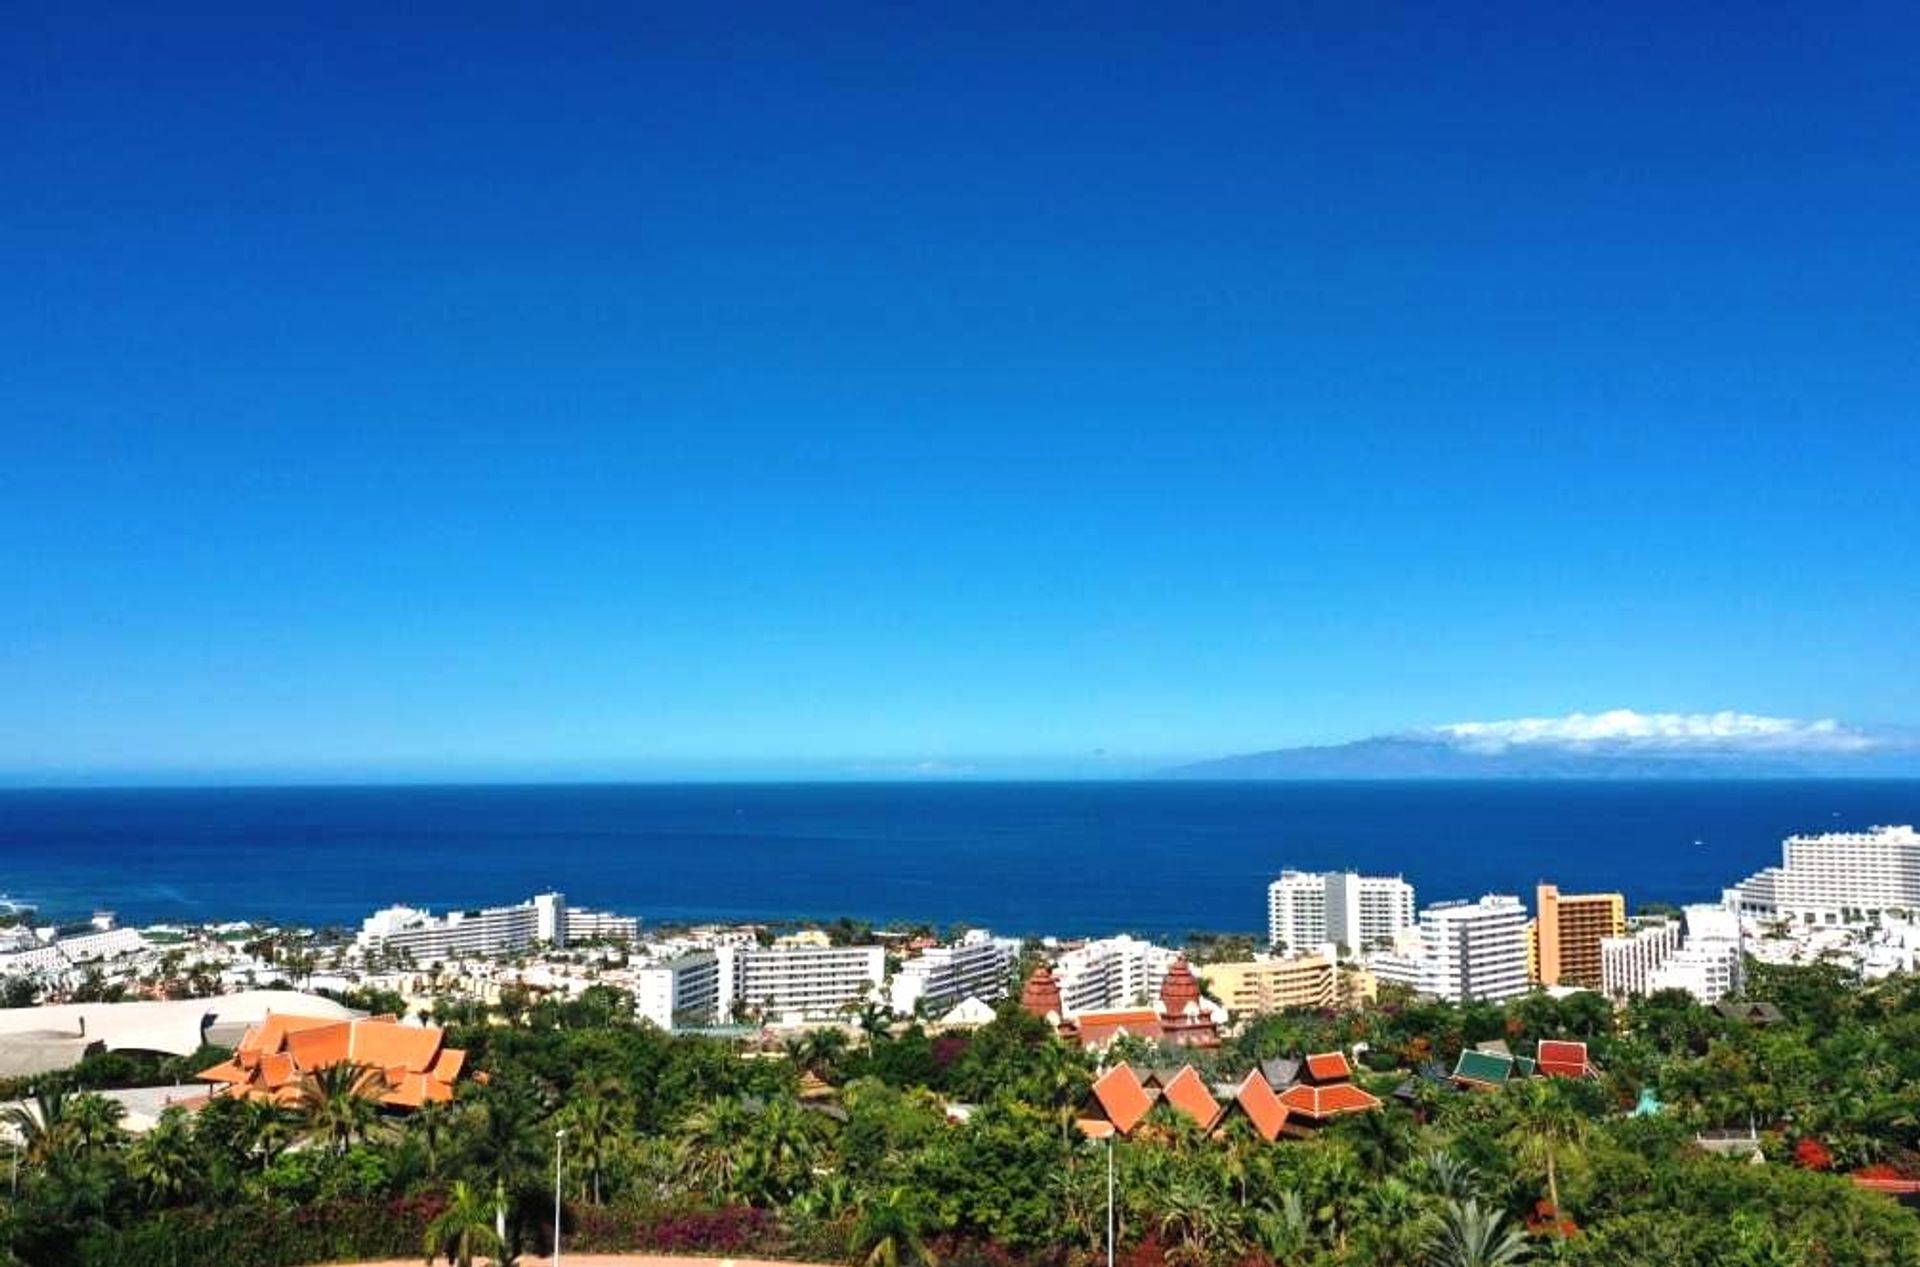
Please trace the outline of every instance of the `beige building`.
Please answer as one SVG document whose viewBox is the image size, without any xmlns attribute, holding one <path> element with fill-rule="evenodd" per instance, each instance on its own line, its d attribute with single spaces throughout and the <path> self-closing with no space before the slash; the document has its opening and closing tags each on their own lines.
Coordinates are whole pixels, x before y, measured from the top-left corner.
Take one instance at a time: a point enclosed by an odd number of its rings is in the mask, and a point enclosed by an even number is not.
<svg viewBox="0 0 1920 1267">
<path fill-rule="evenodd" d="M 1623 936 L 1626 928 L 1624 896 L 1618 893 L 1561 894 L 1555 885 L 1542 883 L 1537 888 L 1536 917 L 1532 927 L 1531 956 L 1536 981 L 1543 986 L 1570 986 L 1601 990 L 1604 984 L 1602 941 Z"/>
<path fill-rule="evenodd" d="M 1343 968 L 1329 955 L 1317 953 L 1304 955 L 1264 957 L 1248 961 L 1209 964 L 1196 967 L 1208 994 L 1222 1002 L 1236 1018 L 1271 1013 L 1294 1008 L 1322 1008 L 1371 1002 L 1376 993 L 1372 976 L 1366 972 Z"/>
</svg>

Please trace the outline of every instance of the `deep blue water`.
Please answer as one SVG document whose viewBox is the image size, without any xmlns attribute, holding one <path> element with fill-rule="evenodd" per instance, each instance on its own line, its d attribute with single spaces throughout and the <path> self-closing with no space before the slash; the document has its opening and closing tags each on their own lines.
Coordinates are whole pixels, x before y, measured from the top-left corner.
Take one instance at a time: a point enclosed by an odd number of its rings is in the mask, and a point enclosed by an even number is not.
<svg viewBox="0 0 1920 1267">
<path fill-rule="evenodd" d="M 353 924 L 375 907 L 397 901 L 437 908 L 514 902 L 539 889 L 562 888 L 572 902 L 669 920 L 824 916 L 962 921 L 1011 933 L 1136 931 L 1151 934 L 1264 926 L 1264 883 L 1283 866 L 1402 872 L 1423 902 L 1500 890 L 1525 896 L 1544 878 L 1569 891 L 1621 889 L 1631 901 L 1716 899 L 1722 887 L 1777 858 L 1786 833 L 1920 820 L 1920 781 L 1822 781 L 1737 783 L 1208 783 L 627 785 L 0 791 L 0 890 L 60 917 L 109 906 L 129 921 L 251 919 Z"/>
</svg>

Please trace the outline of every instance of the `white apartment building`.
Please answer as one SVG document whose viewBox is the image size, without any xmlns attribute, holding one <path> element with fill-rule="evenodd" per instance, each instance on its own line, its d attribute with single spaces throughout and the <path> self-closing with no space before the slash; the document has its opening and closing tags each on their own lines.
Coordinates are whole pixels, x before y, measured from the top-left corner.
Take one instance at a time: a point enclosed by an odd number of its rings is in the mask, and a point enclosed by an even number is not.
<svg viewBox="0 0 1920 1267">
<path fill-rule="evenodd" d="M 900 965 L 889 985 L 889 1002 L 896 1015 L 911 1016 L 923 1005 L 929 1010 L 945 1010 L 971 996 L 989 1003 L 1006 996 L 1019 943 L 1006 939 L 996 939 L 984 930 L 969 930 L 956 943 L 932 948 Z"/>
<path fill-rule="evenodd" d="M 1295 953 L 1308 953 L 1326 944 L 1346 947 L 1353 954 L 1391 942 L 1396 934 L 1415 925 L 1415 898 L 1412 886 L 1399 877 L 1364 876 L 1354 872 L 1307 872 L 1288 870 L 1268 886 L 1269 942 Z"/>
<path fill-rule="evenodd" d="M 1725 892 L 1723 904 L 1731 911 L 1762 918 L 1786 918 L 1809 924 L 1863 924 L 1880 914 L 1920 912 L 1920 832 L 1909 826 L 1877 826 L 1865 832 L 1839 832 L 1789 836 L 1783 843 L 1783 865 L 1762 870 Z"/>
<path fill-rule="evenodd" d="M 718 949 L 720 998 L 737 1014 L 752 1013 L 770 1019 L 816 1020 L 845 1019 L 847 1012 L 879 997 L 885 974 L 885 948 L 875 946 L 801 946 L 751 947 L 729 946 Z"/>
<path fill-rule="evenodd" d="M 1165 975 L 1179 956 L 1175 951 L 1125 935 L 1091 941 L 1059 955 L 1051 968 L 1061 991 L 1062 1007 L 1067 1019 L 1077 1016 L 1080 1012 L 1129 1007 L 1155 998 Z"/>
<path fill-rule="evenodd" d="M 1508 895 L 1487 895 L 1475 902 L 1449 902 L 1428 907 L 1420 913 L 1420 930 L 1424 950 L 1421 992 L 1456 1002 L 1467 1000 L 1497 1001 L 1526 993 L 1530 987 L 1529 968 L 1528 914 L 1518 897 Z"/>
<path fill-rule="evenodd" d="M 1643 997 L 1651 992 L 1648 983 L 1653 972 L 1681 948 L 1683 937 L 1683 927 L 1677 920 L 1659 920 L 1645 923 L 1632 929 L 1624 936 L 1603 938 L 1601 942 L 1603 992 L 1611 998 Z"/>
<path fill-rule="evenodd" d="M 31 933 L 20 929 L 20 936 L 7 944 L 20 948 L 10 953 L 0 954 L 0 975 L 57 977 L 78 965 L 148 951 L 152 946 L 139 930 L 128 928 L 111 928 L 105 931 L 90 932 L 43 942 Z"/>
<path fill-rule="evenodd" d="M 631 974 L 637 1015 L 665 1031 L 716 1024 L 726 1019 L 724 1013 L 719 955 L 712 952 L 695 952 L 636 969 Z"/>
<path fill-rule="evenodd" d="M 1615 998 L 1648 995 L 1666 989 L 1682 989 L 1704 1003 L 1713 1003 L 1737 991 L 1742 983 L 1744 945 L 1739 915 L 1721 906 L 1702 904 L 1685 906 L 1684 938 L 1680 921 L 1667 921 L 1642 927 L 1626 937 L 1605 939 L 1602 943 L 1604 989 Z"/>
<path fill-rule="evenodd" d="M 634 917 L 580 908 L 568 908 L 565 915 L 566 943 L 571 944 L 593 941 L 636 942 L 639 936 L 639 920 Z"/>
<path fill-rule="evenodd" d="M 404 954 L 420 965 L 446 961 L 466 955 L 483 956 L 513 953 L 541 944 L 564 948 L 568 929 L 567 908 L 564 895 L 554 892 L 538 895 L 519 905 L 449 913 L 437 918 L 427 911 L 397 905 L 377 912 L 365 919 L 355 942 L 363 950 L 378 949 L 391 954 Z"/>
</svg>

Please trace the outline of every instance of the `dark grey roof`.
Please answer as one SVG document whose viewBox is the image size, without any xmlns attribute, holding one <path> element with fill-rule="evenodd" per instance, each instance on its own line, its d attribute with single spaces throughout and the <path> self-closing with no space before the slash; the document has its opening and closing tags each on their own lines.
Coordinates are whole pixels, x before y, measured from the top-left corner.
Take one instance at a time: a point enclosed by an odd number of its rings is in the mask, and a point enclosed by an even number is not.
<svg viewBox="0 0 1920 1267">
<path fill-rule="evenodd" d="M 1292 1085 L 1298 1081 L 1302 1063 L 1298 1058 L 1274 1058 L 1262 1062 L 1260 1068 L 1264 1077 L 1275 1090 L 1280 1090 Z"/>
</svg>

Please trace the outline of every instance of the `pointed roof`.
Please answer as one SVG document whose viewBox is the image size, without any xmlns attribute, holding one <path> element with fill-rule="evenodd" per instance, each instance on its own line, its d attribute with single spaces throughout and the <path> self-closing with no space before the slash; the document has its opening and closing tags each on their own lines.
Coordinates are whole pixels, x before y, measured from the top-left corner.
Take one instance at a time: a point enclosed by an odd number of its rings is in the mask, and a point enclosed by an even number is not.
<svg viewBox="0 0 1920 1267">
<path fill-rule="evenodd" d="M 1023 987 L 1020 1002 L 1022 1009 L 1042 1019 L 1057 1018 L 1063 1015 L 1063 1004 L 1059 986 L 1050 969 L 1045 963 L 1036 966 Z"/>
<path fill-rule="evenodd" d="M 1586 1077 L 1591 1071 L 1587 1053 L 1587 1046 L 1584 1042 L 1560 1040 L 1541 1040 L 1538 1045 L 1538 1068 L 1546 1075 L 1558 1077 Z"/>
<path fill-rule="evenodd" d="M 1291 1115 L 1322 1121 L 1345 1114 L 1370 1111 L 1382 1107 L 1378 1098 L 1349 1082 L 1325 1085 L 1296 1085 L 1281 1093 L 1278 1098 Z"/>
<path fill-rule="evenodd" d="M 1504 1085 L 1514 1074 L 1514 1061 L 1511 1056 L 1475 1049 L 1463 1049 L 1452 1074 L 1454 1081 L 1478 1086 L 1491 1087 Z"/>
<path fill-rule="evenodd" d="M 1123 1135 L 1131 1132 L 1147 1114 L 1153 1104 L 1151 1098 L 1130 1066 L 1122 1062 L 1102 1075 L 1092 1086 L 1092 1093 L 1101 1117 L 1097 1119 Z"/>
<path fill-rule="evenodd" d="M 309 1074 L 345 1063 L 368 1068 L 370 1091 L 383 1105 L 405 1109 L 452 1099 L 454 1084 L 465 1068 L 465 1051 L 443 1047 L 443 1030 L 432 1026 L 404 1026 L 389 1018 L 341 1020 L 275 1014 L 247 1031 L 232 1057 L 197 1074 L 201 1080 L 222 1084 L 227 1094 L 288 1104 L 297 1103 L 303 1094 L 302 1081 Z"/>
<path fill-rule="evenodd" d="M 1162 982 L 1159 998 L 1162 1013 L 1169 1016 L 1185 1016 L 1190 1006 L 1196 1009 L 1204 1009 L 1199 984 L 1185 958 L 1180 956 L 1169 968 Z"/>
<path fill-rule="evenodd" d="M 1277 1091 L 1298 1081 L 1303 1064 L 1299 1059 L 1289 1058 L 1274 1058 L 1261 1062 L 1260 1069 L 1270 1086 Z"/>
<path fill-rule="evenodd" d="M 1164 1101 L 1191 1119 L 1203 1130 L 1211 1130 L 1220 1117 L 1221 1107 L 1206 1086 L 1205 1082 L 1191 1066 L 1186 1066 L 1164 1087 L 1163 1094 Z"/>
<path fill-rule="evenodd" d="M 1337 1051 L 1309 1054 L 1304 1061 L 1307 1079 L 1316 1085 L 1348 1081 L 1352 1078 L 1352 1069 L 1344 1053 Z"/>
<path fill-rule="evenodd" d="M 1249 1073 L 1239 1086 L 1232 1101 L 1244 1114 L 1259 1136 L 1269 1142 L 1276 1140 L 1287 1121 L 1289 1112 L 1265 1077 L 1258 1070 Z"/>
</svg>

